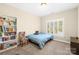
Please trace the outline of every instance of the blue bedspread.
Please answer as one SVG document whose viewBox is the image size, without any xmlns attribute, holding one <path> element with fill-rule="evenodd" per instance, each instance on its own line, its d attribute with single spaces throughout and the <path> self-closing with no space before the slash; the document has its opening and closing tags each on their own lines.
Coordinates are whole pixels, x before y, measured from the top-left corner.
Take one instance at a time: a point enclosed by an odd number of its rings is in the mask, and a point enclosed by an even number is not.
<svg viewBox="0 0 79 59">
<path fill-rule="evenodd" d="M 51 34 L 45 34 L 47 33 L 43 34 L 39 33 L 41 34 L 36 35 L 32 34 L 28 35 L 28 39 L 32 41 L 33 42 L 38 44 L 40 48 L 43 48 L 45 44 L 48 40 L 53 39 L 53 35 Z"/>
</svg>

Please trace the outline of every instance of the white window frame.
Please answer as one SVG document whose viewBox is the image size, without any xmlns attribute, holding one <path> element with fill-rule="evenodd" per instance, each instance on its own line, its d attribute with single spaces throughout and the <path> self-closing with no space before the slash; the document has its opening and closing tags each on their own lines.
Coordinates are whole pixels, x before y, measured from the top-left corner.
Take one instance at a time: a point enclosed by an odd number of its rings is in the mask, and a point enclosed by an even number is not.
<svg viewBox="0 0 79 59">
<path fill-rule="evenodd" d="M 48 34 L 48 29 L 47 28 L 48 24 L 47 26 L 48 22 L 52 23 L 50 22 L 55 22 L 62 21 L 63 23 L 62 28 L 62 32 L 59 32 L 55 34 L 54 32 L 53 35 L 60 36 L 64 36 L 64 18 L 58 18 L 51 20 L 47 20 L 46 23 L 46 31 Z M 53 28 L 53 30 L 54 30 L 54 29 Z"/>
</svg>

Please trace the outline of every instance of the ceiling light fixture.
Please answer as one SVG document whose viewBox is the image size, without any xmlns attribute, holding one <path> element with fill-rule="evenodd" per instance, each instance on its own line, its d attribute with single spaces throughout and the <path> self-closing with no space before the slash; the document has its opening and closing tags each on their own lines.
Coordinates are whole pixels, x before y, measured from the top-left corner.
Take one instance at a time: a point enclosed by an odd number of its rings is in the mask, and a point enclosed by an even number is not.
<svg viewBox="0 0 79 59">
<path fill-rule="evenodd" d="M 48 9 L 47 5 L 48 7 L 47 3 L 40 3 L 40 8 L 39 6 L 40 10 L 44 11 Z"/>
<path fill-rule="evenodd" d="M 47 5 L 47 3 L 41 3 L 41 6 L 43 6 Z"/>
</svg>

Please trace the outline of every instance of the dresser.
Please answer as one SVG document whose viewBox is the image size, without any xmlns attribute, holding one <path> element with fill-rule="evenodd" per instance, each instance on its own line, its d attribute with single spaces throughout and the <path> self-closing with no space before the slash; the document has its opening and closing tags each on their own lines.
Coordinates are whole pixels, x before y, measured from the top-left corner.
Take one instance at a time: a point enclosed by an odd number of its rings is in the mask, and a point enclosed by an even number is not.
<svg viewBox="0 0 79 59">
<path fill-rule="evenodd" d="M 79 55 L 79 38 L 77 37 L 71 37 L 70 43 L 71 51 L 73 54 Z"/>
</svg>

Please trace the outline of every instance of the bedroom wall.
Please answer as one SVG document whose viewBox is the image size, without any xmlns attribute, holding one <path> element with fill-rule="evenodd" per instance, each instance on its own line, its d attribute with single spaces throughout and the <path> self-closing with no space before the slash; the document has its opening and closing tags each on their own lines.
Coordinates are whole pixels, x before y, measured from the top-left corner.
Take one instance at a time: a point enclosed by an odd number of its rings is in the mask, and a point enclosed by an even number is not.
<svg viewBox="0 0 79 59">
<path fill-rule="evenodd" d="M 51 20 L 52 18 L 52 20 L 57 18 L 64 17 L 64 34 L 65 32 L 64 37 L 63 37 L 59 39 L 55 39 L 57 40 L 69 42 L 70 41 L 69 37 L 70 39 L 70 36 L 75 36 L 79 35 L 79 31 L 77 30 L 79 30 L 79 26 L 77 25 L 79 25 L 78 21 L 79 23 L 78 19 L 79 21 L 78 17 L 79 11 L 79 7 L 78 9 L 76 8 L 69 10 L 61 12 L 55 14 L 51 14 L 46 16 L 41 17 L 41 18 L 37 16 L 32 15 L 27 12 L 25 12 L 16 8 L 14 8 L 14 7 L 3 4 L 0 4 L 0 15 L 5 15 L 10 16 L 17 17 L 17 28 L 18 32 L 21 31 L 25 31 L 26 33 L 26 35 L 31 33 L 37 30 L 44 32 L 46 32 L 46 22 L 47 20 Z"/>
<path fill-rule="evenodd" d="M 2 15 L 10 16 L 17 17 L 17 29 L 18 33 L 20 31 L 25 31 L 27 35 L 28 34 L 35 32 L 33 31 L 39 30 L 40 32 L 40 18 L 37 16 L 32 15 L 28 13 L 18 9 L 14 7 L 3 4 L 0 4 L 0 15 L 4 16 Z"/>
<path fill-rule="evenodd" d="M 64 36 L 63 37 L 59 37 L 56 39 L 55 40 L 63 41 L 64 42 L 68 42 L 69 44 L 70 40 L 70 37 L 73 36 L 77 36 L 78 32 L 78 9 L 76 8 L 73 9 L 61 12 L 55 14 L 51 14 L 43 17 L 41 19 L 42 24 L 41 25 L 41 30 L 42 32 L 46 32 L 46 22 L 47 20 L 51 20 L 59 18 L 64 18 Z"/>
</svg>

